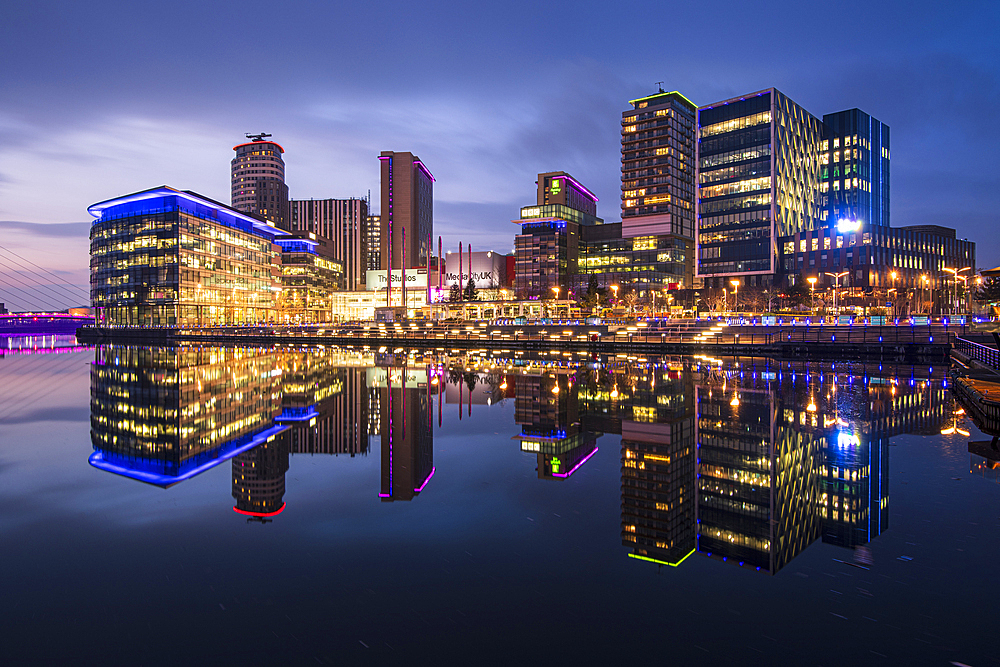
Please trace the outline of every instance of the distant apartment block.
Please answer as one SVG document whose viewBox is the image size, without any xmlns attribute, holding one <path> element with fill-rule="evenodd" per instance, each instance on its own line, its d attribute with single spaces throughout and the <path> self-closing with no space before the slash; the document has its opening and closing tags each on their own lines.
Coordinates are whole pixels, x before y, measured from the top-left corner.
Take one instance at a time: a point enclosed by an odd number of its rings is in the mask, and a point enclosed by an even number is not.
<svg viewBox="0 0 1000 667">
<path fill-rule="evenodd" d="M 295 200 L 290 201 L 290 223 L 287 230 L 297 233 L 310 233 L 329 242 L 329 255 L 343 265 L 344 273 L 343 289 L 361 289 L 364 284 L 369 255 L 368 218 L 368 205 L 366 199 L 351 198 L 345 199 Z"/>
<path fill-rule="evenodd" d="M 286 228 L 289 220 L 288 199 L 288 188 L 285 182 L 285 167 L 282 157 L 283 149 L 278 143 L 262 138 L 269 135 L 247 135 L 252 141 L 234 146 L 236 155 L 231 162 L 231 206 L 239 212 L 258 214 L 281 228 Z"/>
</svg>

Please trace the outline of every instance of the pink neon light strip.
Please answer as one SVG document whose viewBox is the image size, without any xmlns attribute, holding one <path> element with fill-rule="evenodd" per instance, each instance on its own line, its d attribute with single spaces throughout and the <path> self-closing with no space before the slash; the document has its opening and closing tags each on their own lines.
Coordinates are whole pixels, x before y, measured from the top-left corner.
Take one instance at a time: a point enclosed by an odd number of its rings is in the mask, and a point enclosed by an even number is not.
<svg viewBox="0 0 1000 667">
<path fill-rule="evenodd" d="M 598 197 L 591 192 L 587 188 L 577 181 L 572 177 L 568 175 L 564 175 L 559 177 L 553 177 L 556 178 L 564 178 L 572 183 L 585 194 L 592 198 L 595 203 L 599 201 Z"/>
<path fill-rule="evenodd" d="M 430 480 L 434 475 L 436 471 L 436 467 L 432 467 L 432 469 L 428 476 L 420 486 L 414 489 L 414 492 L 418 493 L 422 491 Z"/>
<path fill-rule="evenodd" d="M 553 477 L 567 478 L 571 475 L 578 469 L 598 451 L 598 448 L 595 447 L 593 451 L 576 464 L 569 472 L 565 473 L 553 473 Z"/>
<path fill-rule="evenodd" d="M 418 160 L 415 160 L 414 163 L 416 165 L 433 181 L 431 182 L 436 182 L 436 180 L 428 169 L 424 166 L 422 162 Z"/>
</svg>

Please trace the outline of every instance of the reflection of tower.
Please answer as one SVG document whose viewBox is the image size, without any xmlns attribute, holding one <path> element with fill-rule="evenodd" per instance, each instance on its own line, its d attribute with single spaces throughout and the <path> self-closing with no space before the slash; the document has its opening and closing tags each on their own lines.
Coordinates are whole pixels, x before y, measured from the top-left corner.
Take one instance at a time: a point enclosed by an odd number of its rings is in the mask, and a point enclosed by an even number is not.
<svg viewBox="0 0 1000 667">
<path fill-rule="evenodd" d="M 522 431 L 519 437 L 521 451 L 537 453 L 537 473 L 539 479 L 564 479 L 569 477 L 594 455 L 598 449 L 596 443 L 601 434 L 581 429 L 579 419 L 577 391 L 566 374 L 547 373 L 542 375 L 526 375 L 514 376 L 516 388 L 515 409 L 515 421 L 522 425 Z"/>
<path fill-rule="evenodd" d="M 232 495 L 236 501 L 234 511 L 260 521 L 278 514 L 284 509 L 285 475 L 288 469 L 288 431 L 254 448 L 235 457 L 232 462 L 233 481 L 232 486 Z"/>
<path fill-rule="evenodd" d="M 774 574 L 816 539 L 820 534 L 819 500 L 822 437 L 779 424 L 775 393 L 770 390 L 710 388 L 699 387 L 697 392 L 698 410 L 699 552 L 729 560 Z"/>
<path fill-rule="evenodd" d="M 638 384 L 626 400 L 631 404 L 633 421 L 622 421 L 622 544 L 634 548 L 631 557 L 676 566 L 695 551 L 697 535 L 696 518 L 697 510 L 695 420 L 692 385 L 688 376 L 681 378 L 669 372 L 648 390 Z"/>
<path fill-rule="evenodd" d="M 368 409 L 369 393 L 365 383 L 364 370 L 337 367 L 337 357 L 323 350 L 307 352 L 286 353 L 284 362 L 282 413 L 275 421 L 290 425 L 289 442 L 289 453 L 330 454 L 347 454 L 351 456 L 368 453 Z"/>
<path fill-rule="evenodd" d="M 431 388 L 428 383 L 429 368 L 419 369 L 404 367 L 386 367 L 384 381 L 378 380 L 379 431 L 381 442 L 381 487 L 380 498 L 387 502 L 412 499 L 423 490 L 435 471 L 433 464 L 433 433 L 429 416 Z"/>
</svg>

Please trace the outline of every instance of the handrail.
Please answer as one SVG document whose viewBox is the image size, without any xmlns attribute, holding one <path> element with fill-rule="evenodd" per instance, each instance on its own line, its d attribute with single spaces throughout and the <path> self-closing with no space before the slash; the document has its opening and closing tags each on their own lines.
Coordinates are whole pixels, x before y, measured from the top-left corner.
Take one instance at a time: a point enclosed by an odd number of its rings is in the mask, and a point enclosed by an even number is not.
<svg viewBox="0 0 1000 667">
<path fill-rule="evenodd" d="M 960 352 L 968 356 L 972 359 L 987 366 L 992 369 L 1000 371 L 1000 350 L 972 341 L 960 337 L 956 337 L 955 342 L 955 349 Z"/>
</svg>

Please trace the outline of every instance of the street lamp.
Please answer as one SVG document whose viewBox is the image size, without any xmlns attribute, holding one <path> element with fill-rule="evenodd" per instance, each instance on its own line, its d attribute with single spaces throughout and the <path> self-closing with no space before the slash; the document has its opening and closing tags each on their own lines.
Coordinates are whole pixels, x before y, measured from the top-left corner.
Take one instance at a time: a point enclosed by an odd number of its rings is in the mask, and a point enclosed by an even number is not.
<svg viewBox="0 0 1000 667">
<path fill-rule="evenodd" d="M 921 307 L 921 311 L 923 310 L 923 306 L 926 301 L 926 294 L 924 294 L 924 290 L 927 289 L 927 285 L 929 281 L 928 276 L 925 274 L 921 276 L 921 296 L 922 300 Z"/>
<path fill-rule="evenodd" d="M 839 287 L 839 279 L 844 276 L 848 275 L 849 271 L 844 271 L 836 274 L 827 272 L 824 274 L 835 278 L 834 299 L 834 311 L 837 312 L 837 294 Z"/>
<path fill-rule="evenodd" d="M 961 269 L 954 269 L 946 267 L 943 268 L 944 271 L 952 273 L 955 279 L 953 296 L 949 297 L 950 304 L 949 305 L 953 315 L 954 312 L 955 299 L 957 301 L 957 284 L 959 279 L 967 280 L 967 277 L 960 276 L 959 274 L 972 269 L 968 266 Z"/>
<path fill-rule="evenodd" d="M 617 297 L 619 286 L 614 284 L 610 286 L 614 294 L 614 298 L 617 306 Z"/>
<path fill-rule="evenodd" d="M 814 311 L 814 286 L 817 281 L 817 277 L 810 277 L 806 279 L 810 284 L 811 307 L 811 311 Z"/>
<path fill-rule="evenodd" d="M 734 288 L 734 311 L 739 312 L 738 305 L 738 288 L 740 284 L 740 281 L 736 279 L 730 281 L 730 283 Z"/>
</svg>

